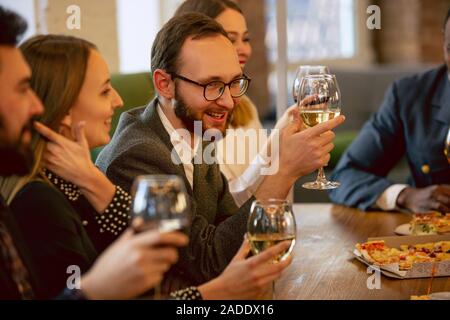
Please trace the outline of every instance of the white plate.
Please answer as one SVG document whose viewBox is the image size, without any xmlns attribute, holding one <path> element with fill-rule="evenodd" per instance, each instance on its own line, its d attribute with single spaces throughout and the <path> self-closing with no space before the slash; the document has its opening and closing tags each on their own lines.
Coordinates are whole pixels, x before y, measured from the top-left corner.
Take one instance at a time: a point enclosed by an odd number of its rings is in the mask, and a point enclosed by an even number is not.
<svg viewBox="0 0 450 320">
<path fill-rule="evenodd" d="M 438 293 L 434 293 L 430 294 L 430 299 L 433 300 L 450 300 L 450 292 L 440 292 Z"/>
<path fill-rule="evenodd" d="M 395 229 L 395 231 L 394 232 L 399 235 L 411 235 L 411 233 L 410 224 L 408 223 L 400 225 Z"/>
</svg>

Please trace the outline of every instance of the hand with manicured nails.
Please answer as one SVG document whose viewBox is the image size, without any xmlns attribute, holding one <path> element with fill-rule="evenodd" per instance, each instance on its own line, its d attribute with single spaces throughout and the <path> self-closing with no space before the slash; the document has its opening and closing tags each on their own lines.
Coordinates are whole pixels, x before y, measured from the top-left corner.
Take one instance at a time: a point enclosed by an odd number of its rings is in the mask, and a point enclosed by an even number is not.
<svg viewBox="0 0 450 320">
<path fill-rule="evenodd" d="M 47 141 L 45 149 L 42 158 L 42 166 L 53 172 L 65 180 L 70 182 L 79 187 L 81 192 L 98 212 L 103 212 L 107 207 L 113 198 L 115 191 L 115 187 L 103 173 L 92 163 L 89 147 L 84 130 L 85 122 L 81 122 L 76 125 L 74 129 L 74 141 L 60 134 L 55 132 L 41 123 L 35 122 L 34 127 Z"/>
<path fill-rule="evenodd" d="M 285 241 L 267 249 L 257 255 L 247 258 L 250 251 L 250 245 L 246 238 L 241 247 L 233 259 L 220 276 L 203 285 L 198 288 L 204 299 L 210 299 L 214 300 L 225 299 L 256 299 L 262 296 L 272 284 L 272 282 L 280 278 L 283 272 L 291 263 L 293 258 L 290 256 L 286 259 L 277 263 L 272 263 L 273 259 L 288 248 L 292 242 Z"/>
<path fill-rule="evenodd" d="M 81 279 L 81 288 L 88 299 L 128 299 L 137 297 L 161 282 L 164 274 L 178 259 L 177 247 L 187 246 L 188 240 L 187 236 L 179 232 L 163 233 L 156 231 L 148 231 L 137 234 L 133 234 L 132 230 L 128 230 L 123 233 L 120 238 L 109 247 L 103 253 L 97 260 L 93 266 Z"/>
</svg>

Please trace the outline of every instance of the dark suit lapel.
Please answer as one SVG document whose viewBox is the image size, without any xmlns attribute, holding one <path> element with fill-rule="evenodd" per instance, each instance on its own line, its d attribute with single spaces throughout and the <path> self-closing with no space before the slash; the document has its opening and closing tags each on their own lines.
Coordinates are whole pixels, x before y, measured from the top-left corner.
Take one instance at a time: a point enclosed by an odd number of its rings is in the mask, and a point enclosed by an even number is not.
<svg viewBox="0 0 450 320">
<path fill-rule="evenodd" d="M 433 97 L 431 102 L 433 109 L 434 119 L 446 125 L 450 125 L 450 82 L 445 68 L 445 72 L 441 70 L 438 76 L 440 78 L 436 87 L 436 91 Z"/>
</svg>

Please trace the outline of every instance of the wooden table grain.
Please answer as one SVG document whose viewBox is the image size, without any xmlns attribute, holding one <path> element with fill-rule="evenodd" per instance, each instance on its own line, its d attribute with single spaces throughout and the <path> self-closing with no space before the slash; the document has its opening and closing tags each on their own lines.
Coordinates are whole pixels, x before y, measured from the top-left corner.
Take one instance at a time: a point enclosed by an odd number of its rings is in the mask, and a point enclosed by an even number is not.
<svg viewBox="0 0 450 320">
<path fill-rule="evenodd" d="M 426 294 L 430 282 L 429 278 L 403 280 L 388 278 L 381 274 L 380 289 L 368 289 L 368 282 L 374 284 L 374 275 L 367 272 L 367 267 L 353 257 L 352 253 L 355 243 L 365 241 L 371 237 L 390 236 L 395 235 L 394 230 L 398 225 L 409 222 L 411 216 L 404 213 L 364 212 L 354 209 L 328 204 L 295 204 L 293 209 L 296 217 L 297 225 L 297 243 L 293 252 L 295 257 L 291 265 L 276 283 L 276 299 L 289 300 L 330 299 L 344 300 L 387 299 L 410 299 L 410 295 L 421 295 Z M 450 277 L 440 277 L 433 280 L 433 292 L 450 291 Z"/>
</svg>

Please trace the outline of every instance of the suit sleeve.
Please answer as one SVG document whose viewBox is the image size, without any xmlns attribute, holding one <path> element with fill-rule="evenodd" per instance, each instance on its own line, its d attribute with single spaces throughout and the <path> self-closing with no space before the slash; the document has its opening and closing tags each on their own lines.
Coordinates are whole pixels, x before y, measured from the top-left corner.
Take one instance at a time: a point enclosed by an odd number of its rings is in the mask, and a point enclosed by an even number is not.
<svg viewBox="0 0 450 320">
<path fill-rule="evenodd" d="M 342 183 L 339 188 L 330 191 L 330 199 L 336 203 L 365 210 L 374 205 L 380 195 L 393 183 L 386 178 L 389 172 L 398 162 L 405 153 L 405 145 L 404 128 L 401 120 L 398 83 L 394 83 L 388 90 L 380 110 L 372 116 L 370 120 L 365 124 L 358 136 L 343 155 L 331 178 Z"/>
</svg>

